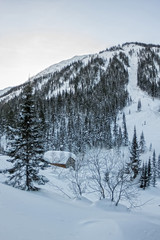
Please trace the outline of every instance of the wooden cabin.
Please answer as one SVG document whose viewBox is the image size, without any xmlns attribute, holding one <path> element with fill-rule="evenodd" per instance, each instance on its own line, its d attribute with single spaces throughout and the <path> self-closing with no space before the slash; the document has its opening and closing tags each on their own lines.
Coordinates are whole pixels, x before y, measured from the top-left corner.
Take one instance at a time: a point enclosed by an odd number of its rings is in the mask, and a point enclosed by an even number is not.
<svg viewBox="0 0 160 240">
<path fill-rule="evenodd" d="M 62 151 L 51 151 L 53 150 L 45 152 L 44 156 L 43 157 L 44 160 L 51 165 L 58 167 L 65 168 L 73 167 L 71 168 L 75 169 L 75 164 L 76 160 L 75 162 L 76 157 L 73 153 Z"/>
</svg>

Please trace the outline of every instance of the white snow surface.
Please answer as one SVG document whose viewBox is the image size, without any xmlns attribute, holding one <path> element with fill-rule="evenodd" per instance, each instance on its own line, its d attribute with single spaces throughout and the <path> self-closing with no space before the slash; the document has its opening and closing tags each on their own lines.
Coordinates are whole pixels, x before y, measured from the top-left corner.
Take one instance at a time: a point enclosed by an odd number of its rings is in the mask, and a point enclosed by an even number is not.
<svg viewBox="0 0 160 240">
<path fill-rule="evenodd" d="M 145 191 L 141 190 L 140 193 L 142 202 L 148 201 L 148 203 L 135 211 L 129 210 L 123 205 L 116 207 L 108 200 L 94 201 L 94 202 L 83 197 L 81 200 L 75 199 L 69 199 L 61 195 L 55 187 L 60 180 L 64 188 L 65 186 L 65 181 L 56 175 L 50 167 L 46 172 L 46 174 L 50 181 L 45 185 L 41 189 L 39 192 L 30 192 L 22 191 L 6 185 L 2 183 L 5 180 L 1 173 L 0 176 L 0 239 L 5 240 L 54 240 L 52 239 L 59 240 L 90 240 L 88 239 L 97 240 L 99 239 L 104 240 L 108 239 L 111 240 L 158 240 L 160 235 L 160 184 L 155 188 L 149 189 Z M 0 161 L 6 161 L 6 156 L 0 156 Z"/>
<path fill-rule="evenodd" d="M 2 90 L 0 90 L 0 96 L 1 96 L 7 92 L 12 88 L 10 87 L 8 87 Z"/>
<path fill-rule="evenodd" d="M 57 71 L 59 71 L 65 67 L 73 63 L 81 60 L 82 61 L 89 58 L 91 56 L 89 55 L 83 55 L 81 56 L 74 56 L 73 58 L 59 62 L 59 63 L 52 65 L 39 73 L 31 78 L 31 80 L 36 78 L 43 77 L 43 76 L 48 74 L 52 74 Z"/>
<path fill-rule="evenodd" d="M 43 157 L 45 161 L 52 163 L 60 163 L 65 164 L 70 157 L 74 158 L 72 159 L 76 159 L 76 158 L 75 154 L 71 153 L 72 152 L 60 151 L 55 151 L 51 150 L 46 152 L 45 152 Z"/>
</svg>

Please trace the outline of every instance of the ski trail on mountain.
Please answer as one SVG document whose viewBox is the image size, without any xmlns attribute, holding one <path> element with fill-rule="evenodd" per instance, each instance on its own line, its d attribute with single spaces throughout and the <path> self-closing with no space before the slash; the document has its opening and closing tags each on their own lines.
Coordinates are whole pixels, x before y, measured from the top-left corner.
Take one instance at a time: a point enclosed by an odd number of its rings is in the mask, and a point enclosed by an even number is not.
<svg viewBox="0 0 160 240">
<path fill-rule="evenodd" d="M 150 147 L 150 143 L 159 153 L 159 148 L 158 143 L 160 139 L 160 132 L 156 130 L 159 129 L 160 123 L 160 100 L 155 98 L 150 97 L 147 93 L 141 90 L 137 85 L 137 79 L 138 61 L 137 52 L 135 51 L 130 58 L 128 54 L 128 56 L 130 60 L 129 65 L 130 63 L 130 66 L 128 70 L 129 78 L 129 82 L 127 88 L 129 95 L 130 96 L 132 101 L 129 105 L 124 108 L 124 111 L 126 115 L 127 126 L 129 134 L 129 138 L 132 139 L 133 131 L 135 125 L 139 138 L 143 130 L 145 137 L 145 139 L 148 144 L 148 148 Z M 140 100 L 141 102 L 141 109 L 139 112 L 137 109 L 138 101 Z"/>
</svg>

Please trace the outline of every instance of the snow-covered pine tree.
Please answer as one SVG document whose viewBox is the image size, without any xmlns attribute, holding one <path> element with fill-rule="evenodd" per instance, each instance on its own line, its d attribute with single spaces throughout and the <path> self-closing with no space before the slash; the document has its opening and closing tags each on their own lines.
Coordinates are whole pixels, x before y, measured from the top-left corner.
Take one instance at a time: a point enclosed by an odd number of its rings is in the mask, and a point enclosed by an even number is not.
<svg viewBox="0 0 160 240">
<path fill-rule="evenodd" d="M 132 142 L 130 152 L 130 161 L 129 165 L 132 171 L 133 175 L 134 176 L 132 176 L 134 180 L 137 176 L 139 172 L 140 165 L 140 161 L 139 156 L 140 156 L 139 149 L 139 145 L 137 140 L 136 127 L 134 127 L 134 133 Z"/>
<path fill-rule="evenodd" d="M 155 187 L 156 186 L 157 178 L 157 174 L 156 159 L 156 154 L 154 149 L 152 159 L 152 186 Z"/>
<path fill-rule="evenodd" d="M 140 112 L 141 110 L 141 100 L 139 98 L 137 106 L 137 111 Z"/>
<path fill-rule="evenodd" d="M 121 146 L 122 146 L 123 139 L 122 134 L 121 127 L 119 127 L 118 137 L 117 142 L 118 146 L 117 144 L 118 148 Z"/>
<path fill-rule="evenodd" d="M 14 170 L 9 176 L 7 183 L 12 186 L 20 189 L 29 191 L 33 190 L 37 190 L 39 189 L 35 186 L 35 182 L 39 181 L 44 184 L 43 177 L 39 175 L 39 170 L 41 166 L 42 155 L 43 153 L 43 148 L 41 136 L 42 136 L 39 118 L 37 118 L 34 107 L 34 101 L 33 99 L 31 83 L 30 82 L 24 87 L 23 100 L 20 106 L 20 112 L 19 117 L 17 121 L 17 127 L 14 131 L 14 137 L 10 143 L 10 147 L 8 150 L 8 154 L 11 158 L 10 162 L 12 162 L 14 166 Z"/>
<path fill-rule="evenodd" d="M 143 188 L 144 186 L 144 162 L 141 169 L 140 185 L 140 188 Z"/>
<path fill-rule="evenodd" d="M 141 171 L 140 184 L 140 188 L 141 188 L 145 189 L 146 185 L 146 182 L 145 179 L 146 181 L 145 176 L 146 175 L 145 172 L 146 174 L 145 168 L 145 164 L 143 163 Z"/>
<path fill-rule="evenodd" d="M 140 137 L 139 147 L 140 149 L 140 153 L 144 153 L 146 149 L 145 138 L 144 137 L 143 130 Z"/>
<path fill-rule="evenodd" d="M 152 143 L 150 143 L 149 151 L 152 151 Z"/>
<path fill-rule="evenodd" d="M 113 140 L 114 146 L 116 146 L 117 148 L 118 144 L 118 134 L 119 134 L 118 130 L 118 126 L 116 116 L 114 119 L 113 133 Z"/>
<path fill-rule="evenodd" d="M 158 178 L 160 178 L 160 155 L 159 153 L 158 160 L 158 164 L 157 168 L 158 172 Z"/>
<path fill-rule="evenodd" d="M 123 113 L 123 120 L 122 124 L 123 130 L 123 144 L 124 146 L 128 146 L 128 134 L 127 130 L 126 121 L 125 113 Z"/>
<path fill-rule="evenodd" d="M 145 165 L 144 162 L 142 168 L 141 173 L 140 184 L 140 188 L 143 188 L 145 190 L 146 187 L 148 187 L 149 176 L 148 175 L 148 167 L 147 162 Z"/>
<path fill-rule="evenodd" d="M 151 159 L 149 157 L 148 164 L 148 186 L 150 186 L 152 174 L 151 161 Z"/>
</svg>

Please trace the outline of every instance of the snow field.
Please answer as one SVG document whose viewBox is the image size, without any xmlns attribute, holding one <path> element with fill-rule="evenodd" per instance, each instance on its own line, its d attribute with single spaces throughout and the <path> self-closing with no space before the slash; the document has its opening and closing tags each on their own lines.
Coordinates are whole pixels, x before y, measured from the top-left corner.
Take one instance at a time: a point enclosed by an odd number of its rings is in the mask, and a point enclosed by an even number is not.
<svg viewBox="0 0 160 240">
<path fill-rule="evenodd" d="M 1 239 L 6 240 L 12 239 L 15 240 L 32 240 L 36 239 L 41 240 L 50 240 L 54 239 L 58 240 L 73 239 L 79 240 L 83 239 L 85 240 L 90 239 L 97 240 L 100 238 L 104 240 L 108 239 L 113 240 L 142 239 L 149 240 L 158 240 L 160 232 L 160 213 L 155 215 L 152 211 L 152 217 L 148 214 L 142 211 L 137 213 L 128 211 L 120 205 L 118 208 L 109 206 L 106 200 L 97 202 L 96 205 L 85 200 L 72 200 L 66 199 L 54 192 L 49 191 L 42 189 L 39 193 L 26 192 L 1 184 L 0 185 L 0 208 L 1 212 L 0 221 L 0 233 Z"/>
<path fill-rule="evenodd" d="M 68 182 L 64 178 L 66 169 L 61 170 L 51 167 L 43 171 L 50 181 L 43 186 L 39 192 L 30 192 L 22 191 L 6 185 L 2 183 L 6 178 L 0 173 L 0 239 L 5 240 L 54 240 L 64 240 L 68 239 L 73 240 L 90 239 L 97 240 L 100 238 L 104 240 L 108 239 L 113 240 L 136 240 L 134 239 L 143 240 L 158 240 L 160 233 L 160 182 L 156 188 L 150 188 L 144 191 L 139 189 L 139 203 L 142 207 L 129 210 L 124 205 L 114 206 L 108 199 L 96 201 L 82 197 L 82 199 L 73 199 L 73 196 L 67 186 Z M 0 161 L 5 167 L 6 156 L 0 156 Z M 65 195 L 54 186 L 62 187 L 66 194 Z M 143 205 L 144 201 L 147 204 Z M 71 197 L 70 200 L 67 195 Z"/>
</svg>

